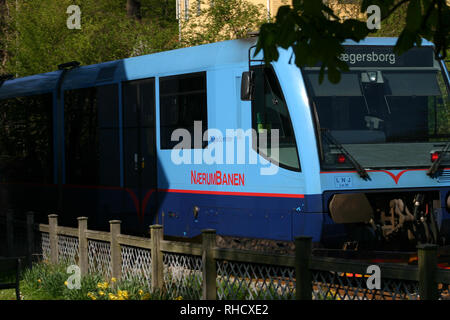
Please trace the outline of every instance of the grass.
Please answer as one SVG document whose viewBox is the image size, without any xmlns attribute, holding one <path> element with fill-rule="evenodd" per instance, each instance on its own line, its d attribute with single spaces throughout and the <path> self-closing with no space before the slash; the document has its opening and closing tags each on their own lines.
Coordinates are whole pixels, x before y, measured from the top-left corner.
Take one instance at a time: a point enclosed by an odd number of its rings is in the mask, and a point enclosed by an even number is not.
<svg viewBox="0 0 450 320">
<path fill-rule="evenodd" d="M 66 272 L 69 264 L 65 263 L 54 265 L 47 262 L 34 263 L 33 268 L 24 270 L 21 275 L 20 288 L 22 299 L 27 300 L 172 300 L 191 299 L 196 300 L 201 297 L 201 281 L 196 274 L 184 275 L 182 282 L 169 276 L 162 292 L 150 292 L 146 284 L 138 278 L 122 279 L 106 279 L 100 274 L 90 274 L 81 278 L 81 289 L 68 289 L 70 274 Z M 285 293 L 281 296 L 276 288 L 253 286 L 245 281 L 241 282 L 228 283 L 221 279 L 216 283 L 223 299 L 242 300 L 251 299 L 293 299 L 295 295 L 294 291 Z M 0 300 L 15 300 L 15 289 L 9 290 L 0 290 Z M 11 282 L 16 278 L 11 274 L 0 277 L 0 282 Z M 180 292 L 179 284 L 184 287 L 182 297 L 178 296 Z M 329 295 L 325 296 L 318 299 L 332 299 Z"/>
<path fill-rule="evenodd" d="M 16 298 L 15 289 L 8 289 L 4 290 L 0 290 L 0 300 L 16 300 Z M 13 271 L 11 272 L 0 275 L 0 283 L 15 283 L 16 278 L 15 277 L 15 272 Z"/>
<path fill-rule="evenodd" d="M 16 300 L 15 290 L 13 289 L 9 289 L 5 290 L 0 290 L 0 300 Z"/>
<path fill-rule="evenodd" d="M 20 288 L 21 295 L 23 300 L 142 300 L 163 298 L 163 296 L 157 293 L 151 294 L 145 286 L 137 279 L 124 280 L 106 279 L 101 274 L 90 274 L 81 278 L 81 288 L 77 289 L 69 289 L 67 280 L 72 275 L 66 272 L 68 265 L 63 263 L 54 265 L 44 262 L 33 264 L 33 268 L 24 270 L 21 275 Z M 10 290 L 0 290 L 0 300 L 15 300 L 15 289 Z M 4 275 L 0 278 L 0 282 L 9 282 L 15 279 L 13 275 Z"/>
</svg>

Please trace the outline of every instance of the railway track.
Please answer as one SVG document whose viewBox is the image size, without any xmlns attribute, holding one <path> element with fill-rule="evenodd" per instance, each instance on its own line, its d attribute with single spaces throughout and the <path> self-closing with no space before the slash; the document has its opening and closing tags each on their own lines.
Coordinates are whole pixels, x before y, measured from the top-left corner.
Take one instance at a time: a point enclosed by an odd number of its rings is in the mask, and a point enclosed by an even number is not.
<svg viewBox="0 0 450 320">
<path fill-rule="evenodd" d="M 364 262 L 369 262 L 374 264 L 381 263 L 400 263 L 413 265 L 417 264 L 417 252 L 391 251 L 373 251 L 351 250 L 313 248 L 312 252 L 314 256 L 337 258 L 356 260 Z M 265 239 L 239 238 L 233 237 L 226 237 L 217 235 L 217 246 L 223 248 L 229 248 L 245 250 L 252 250 L 266 253 L 291 255 L 295 255 L 295 243 L 286 241 L 276 241 Z M 450 246 L 438 247 L 438 267 L 442 269 L 450 269 Z"/>
<path fill-rule="evenodd" d="M 332 271 L 323 271 L 313 270 L 313 299 L 360 300 L 414 300 L 419 299 L 417 282 L 392 279 L 382 279 L 381 290 L 371 290 L 367 288 L 366 281 L 367 275 L 354 274 Z M 223 283 L 222 288 L 223 292 L 239 288 L 237 294 L 245 294 L 253 297 L 265 299 L 274 297 L 276 299 L 291 299 L 295 291 L 295 274 L 288 272 L 285 267 L 264 269 L 257 264 L 249 267 L 246 262 L 244 267 L 236 266 L 240 262 L 224 261 L 220 267 L 220 273 L 217 278 Z M 312 255 L 319 256 L 352 260 L 367 264 L 388 263 L 395 263 L 412 265 L 417 264 L 417 252 L 365 251 L 328 249 L 315 248 Z M 217 247 L 257 251 L 266 253 L 294 255 L 294 243 L 257 239 L 225 237 L 217 235 Z M 439 250 L 439 268 L 449 268 L 450 254 L 450 248 L 442 246 Z M 450 299 L 449 284 L 439 284 L 439 288 L 441 299 Z M 258 290 L 270 290 L 270 293 L 259 292 Z"/>
</svg>

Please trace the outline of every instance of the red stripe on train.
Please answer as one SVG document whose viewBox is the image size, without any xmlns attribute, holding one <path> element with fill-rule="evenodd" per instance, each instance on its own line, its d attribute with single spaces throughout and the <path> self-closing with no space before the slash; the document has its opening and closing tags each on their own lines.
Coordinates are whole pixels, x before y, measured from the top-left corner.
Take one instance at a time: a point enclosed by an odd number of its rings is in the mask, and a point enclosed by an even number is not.
<svg viewBox="0 0 450 320">
<path fill-rule="evenodd" d="M 194 190 L 172 189 L 158 189 L 158 191 L 172 193 L 181 193 L 200 194 L 221 195 L 244 196 L 270 197 L 291 198 L 304 198 L 304 194 L 289 194 L 267 193 L 261 193 L 245 192 L 223 191 L 214 191 Z"/>
</svg>

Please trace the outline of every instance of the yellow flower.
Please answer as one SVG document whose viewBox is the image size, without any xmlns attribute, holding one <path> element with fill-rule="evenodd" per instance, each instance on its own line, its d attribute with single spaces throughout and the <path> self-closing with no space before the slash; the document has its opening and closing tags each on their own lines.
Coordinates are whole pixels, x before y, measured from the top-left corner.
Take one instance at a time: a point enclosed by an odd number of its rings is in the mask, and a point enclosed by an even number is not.
<svg viewBox="0 0 450 320">
<path fill-rule="evenodd" d="M 183 297 L 181 296 L 179 296 L 174 299 L 176 300 L 183 300 Z"/>
<path fill-rule="evenodd" d="M 68 282 L 66 280 L 64 283 L 65 286 L 68 286 Z"/>
<path fill-rule="evenodd" d="M 141 288 L 138 292 L 140 296 L 141 294 L 141 297 L 144 293 L 144 292 Z"/>
<path fill-rule="evenodd" d="M 41 279 L 38 279 L 37 282 L 40 283 L 42 282 Z"/>
<path fill-rule="evenodd" d="M 99 295 L 102 296 L 106 295 L 105 294 L 104 291 L 99 291 Z"/>
<path fill-rule="evenodd" d="M 99 283 L 97 284 L 97 288 L 102 289 L 107 289 L 109 285 L 107 284 L 109 283 L 105 282 L 103 283 Z"/>
<path fill-rule="evenodd" d="M 117 300 L 117 296 L 113 295 L 115 294 L 109 293 L 108 297 L 109 297 L 110 300 Z"/>
<path fill-rule="evenodd" d="M 92 292 L 88 292 L 87 296 L 93 300 L 96 300 L 97 298 Z"/>
<path fill-rule="evenodd" d="M 148 293 L 146 294 L 142 297 L 142 300 L 149 300 L 151 297 L 152 296 Z"/>
<path fill-rule="evenodd" d="M 125 290 L 121 291 L 123 290 L 119 290 L 117 291 L 117 295 L 119 299 L 119 300 L 123 300 L 128 299 L 128 292 Z"/>
<path fill-rule="evenodd" d="M 111 280 L 114 284 L 117 280 L 115 277 L 112 277 Z"/>
</svg>

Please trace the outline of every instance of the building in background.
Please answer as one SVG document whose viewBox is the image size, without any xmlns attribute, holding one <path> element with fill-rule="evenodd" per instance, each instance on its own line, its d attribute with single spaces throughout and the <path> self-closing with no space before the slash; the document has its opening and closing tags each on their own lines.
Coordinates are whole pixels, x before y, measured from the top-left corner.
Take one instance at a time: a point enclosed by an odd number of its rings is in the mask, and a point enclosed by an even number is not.
<svg viewBox="0 0 450 320">
<path fill-rule="evenodd" d="M 181 29 L 182 22 L 200 15 L 201 10 L 205 9 L 205 6 L 211 5 L 215 0 L 176 0 L 177 17 Z M 360 0 L 324 0 L 324 2 L 328 2 L 329 6 L 333 9 L 336 14 L 343 19 L 354 18 L 364 18 L 364 14 L 360 13 Z M 268 18 L 274 18 L 276 15 L 280 6 L 291 4 L 292 0 L 244 0 L 250 3 L 264 8 Z"/>
<path fill-rule="evenodd" d="M 175 0 L 176 4 L 176 15 L 179 27 L 179 40 L 182 46 L 190 46 L 213 42 L 245 37 L 249 32 L 255 33 L 261 24 L 275 18 L 280 7 L 284 5 L 291 5 L 293 0 L 231 0 L 224 2 L 220 0 Z M 367 14 L 360 11 L 360 8 L 362 0 L 321 0 L 329 6 L 340 19 L 344 20 L 352 18 L 362 20 L 367 19 Z M 395 20 L 406 13 L 406 7 L 400 10 L 401 14 L 395 13 L 393 17 L 385 21 L 383 31 L 377 35 L 390 37 L 397 36 L 404 26 L 404 19 L 398 22 Z M 211 7 L 216 1 L 216 5 L 221 1 L 223 6 L 228 5 L 228 9 L 234 12 L 230 15 L 232 19 L 222 18 L 222 11 L 215 14 L 216 23 L 211 23 L 211 14 L 204 14 L 204 11 Z M 240 13 L 241 17 L 235 18 L 232 16 Z M 446 4 L 450 6 L 450 0 L 446 0 Z M 245 10 L 252 7 L 251 14 L 249 14 L 250 10 Z M 235 27 L 241 28 L 236 32 Z M 232 9 L 239 6 L 239 10 Z"/>
</svg>

